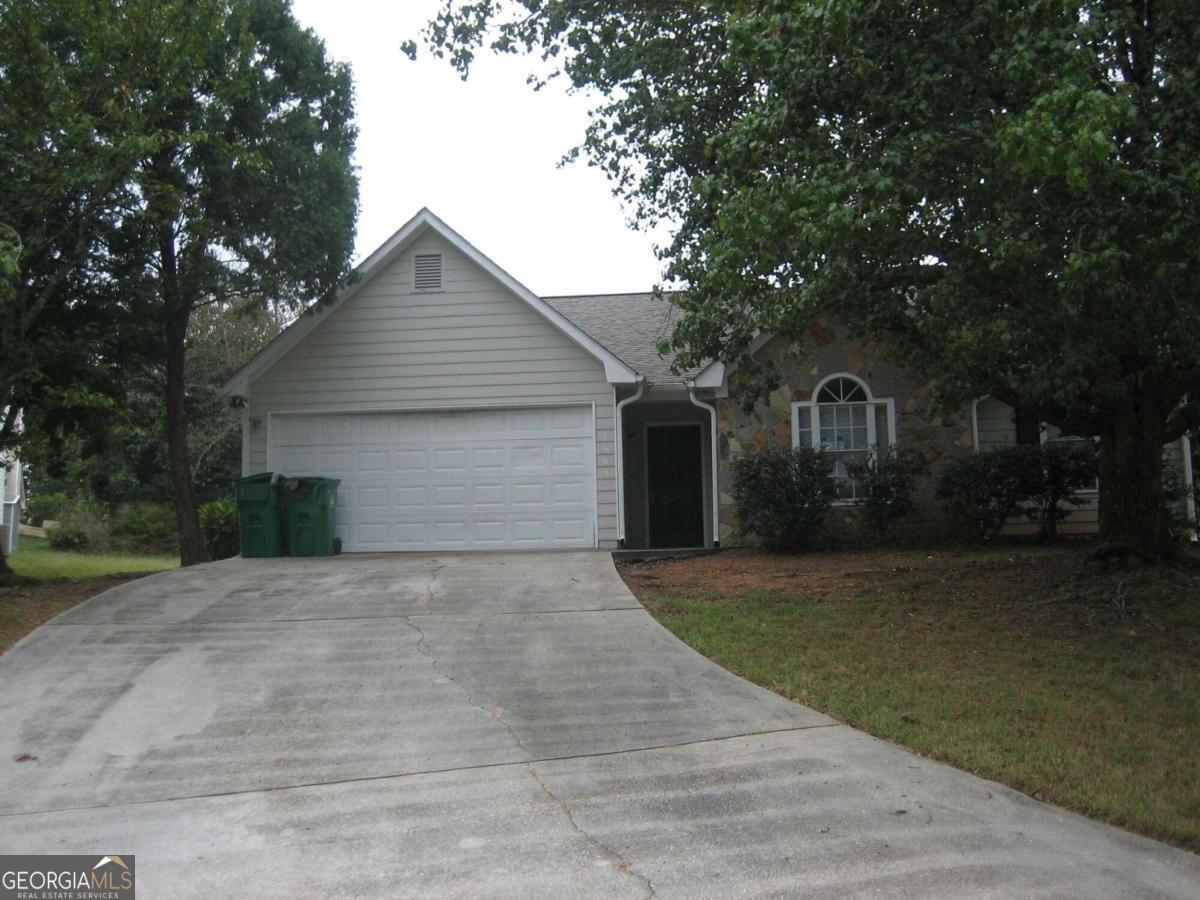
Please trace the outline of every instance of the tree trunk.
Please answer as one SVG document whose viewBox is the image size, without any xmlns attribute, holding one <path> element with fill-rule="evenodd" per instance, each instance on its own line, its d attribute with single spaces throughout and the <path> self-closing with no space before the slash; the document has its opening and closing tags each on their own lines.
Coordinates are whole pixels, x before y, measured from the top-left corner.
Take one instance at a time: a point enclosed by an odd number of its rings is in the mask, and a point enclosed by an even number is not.
<svg viewBox="0 0 1200 900">
<path fill-rule="evenodd" d="M 185 373 L 186 338 L 191 306 L 181 294 L 178 276 L 174 236 L 166 233 L 161 243 L 163 320 L 166 373 L 166 420 L 168 467 L 180 547 L 181 565 L 186 566 L 208 561 L 195 500 L 188 441 L 188 426 Z"/>
<path fill-rule="evenodd" d="M 1103 545 L 1126 550 L 1149 562 L 1157 562 L 1173 553 L 1163 480 L 1163 450 L 1166 414 L 1149 390 L 1142 397 L 1115 410 L 1107 417 L 1101 434 L 1100 457 L 1100 538 Z"/>
<path fill-rule="evenodd" d="M 186 313 L 175 312 L 166 323 L 166 414 L 167 446 L 170 480 L 180 546 L 181 564 L 185 566 L 207 561 L 208 557 L 200 527 L 191 474 L 184 371 L 185 357 Z"/>
</svg>

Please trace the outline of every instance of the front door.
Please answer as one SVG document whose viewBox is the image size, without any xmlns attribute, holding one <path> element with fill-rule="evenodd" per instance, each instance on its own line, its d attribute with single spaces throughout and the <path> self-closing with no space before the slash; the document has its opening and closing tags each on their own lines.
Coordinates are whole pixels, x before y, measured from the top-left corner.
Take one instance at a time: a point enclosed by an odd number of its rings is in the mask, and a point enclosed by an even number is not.
<svg viewBox="0 0 1200 900">
<path fill-rule="evenodd" d="M 690 423 L 677 425 L 649 425 L 646 429 L 647 451 L 647 481 L 649 546 L 655 548 L 703 546 L 703 502 L 702 425 Z"/>
</svg>

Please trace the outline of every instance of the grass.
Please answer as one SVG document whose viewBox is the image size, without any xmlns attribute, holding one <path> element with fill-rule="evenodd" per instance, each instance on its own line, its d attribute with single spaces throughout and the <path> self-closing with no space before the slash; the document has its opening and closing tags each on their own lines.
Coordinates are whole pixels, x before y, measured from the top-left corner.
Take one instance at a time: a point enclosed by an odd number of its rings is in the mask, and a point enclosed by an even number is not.
<svg viewBox="0 0 1200 900">
<path fill-rule="evenodd" d="M 125 574 L 144 574 L 178 567 L 178 556 L 150 556 L 127 553 L 96 553 L 54 550 L 45 539 L 22 535 L 17 550 L 8 560 L 16 575 L 40 579 L 63 578 L 84 578 Z"/>
<path fill-rule="evenodd" d="M 1078 549 L 997 548 L 970 552 L 860 552 L 783 556 L 737 551 L 698 559 L 624 565 L 621 572 L 639 598 L 664 625 L 703 654 L 740 675 L 873 734 L 1061 806 L 1194 850 L 1200 850 L 1200 618 L 1200 569 L 1186 568 L 1105 573 L 1089 566 Z"/>
<path fill-rule="evenodd" d="M 0 586 L 0 654 L 46 621 L 97 594 L 144 574 L 176 567 L 180 561 L 175 557 L 127 554 L 68 552 L 53 550 L 46 540 L 22 535 L 17 552 L 8 561 L 18 577 L 10 585 Z"/>
</svg>

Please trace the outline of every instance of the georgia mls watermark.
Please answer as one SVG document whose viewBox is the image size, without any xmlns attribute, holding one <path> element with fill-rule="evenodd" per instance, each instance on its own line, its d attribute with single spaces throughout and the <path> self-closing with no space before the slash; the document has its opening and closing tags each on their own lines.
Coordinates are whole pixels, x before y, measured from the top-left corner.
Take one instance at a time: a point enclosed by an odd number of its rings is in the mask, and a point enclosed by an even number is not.
<svg viewBox="0 0 1200 900">
<path fill-rule="evenodd" d="M 135 900 L 134 855 L 5 855 L 0 857 L 0 900 Z"/>
</svg>

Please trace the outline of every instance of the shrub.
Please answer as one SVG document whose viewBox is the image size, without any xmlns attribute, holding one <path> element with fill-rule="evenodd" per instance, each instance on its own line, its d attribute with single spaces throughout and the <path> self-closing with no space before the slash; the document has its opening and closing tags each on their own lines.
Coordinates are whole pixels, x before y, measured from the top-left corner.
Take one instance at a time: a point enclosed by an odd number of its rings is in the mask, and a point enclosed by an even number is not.
<svg viewBox="0 0 1200 900">
<path fill-rule="evenodd" d="M 836 493 L 832 459 L 826 454 L 810 448 L 794 449 L 771 446 L 763 449 L 751 451 L 733 460 L 734 495 L 742 534 L 757 536 L 765 548 L 776 550 L 801 548 L 810 546 L 823 523 Z"/>
<path fill-rule="evenodd" d="M 997 534 L 1011 517 L 1023 511 L 1022 503 L 1038 491 L 1041 480 L 1041 447 L 1029 445 L 1016 445 L 953 459 L 944 467 L 938 483 L 937 494 L 951 514 L 973 530 L 982 540 L 988 540 Z"/>
<path fill-rule="evenodd" d="M 850 466 L 850 473 L 858 482 L 860 502 L 859 506 L 868 525 L 873 528 L 880 543 L 884 543 L 888 526 L 913 510 L 916 479 L 925 466 L 919 454 L 884 447 L 879 449 L 866 462 Z"/>
<path fill-rule="evenodd" d="M 170 555 L 178 552 L 177 529 L 173 510 L 169 505 L 157 503 L 135 503 L 123 507 L 112 520 L 111 532 L 115 542 L 123 549 L 136 553 Z"/>
<path fill-rule="evenodd" d="M 1163 469 L 1163 482 L 1169 529 L 1173 538 L 1177 540 L 1187 540 L 1191 538 L 1195 527 L 1188 517 L 1188 503 L 1191 499 L 1200 509 L 1200 483 L 1187 485 L 1181 466 L 1172 463 L 1164 462 Z"/>
<path fill-rule="evenodd" d="M 57 527 L 52 528 L 47 531 L 47 539 L 50 546 L 55 550 L 70 551 L 80 551 L 88 549 L 89 542 L 87 534 L 81 529 L 61 522 Z"/>
<path fill-rule="evenodd" d="M 52 548 L 58 550 L 86 550 L 102 552 L 111 548 L 111 537 L 108 523 L 94 505 L 82 502 L 76 502 L 61 512 L 58 527 L 47 530 L 47 539 Z"/>
<path fill-rule="evenodd" d="M 1032 504 L 1024 509 L 1026 516 L 1039 524 L 1040 537 L 1047 541 L 1055 540 L 1058 533 L 1058 525 L 1069 513 L 1063 506 L 1080 506 L 1085 502 L 1079 495 L 1079 491 L 1094 486 L 1098 475 L 1098 460 L 1095 445 L 1090 441 L 1073 441 L 1056 444 L 1047 444 L 1039 447 L 1040 477 L 1034 480 L 1027 498 Z"/>
<path fill-rule="evenodd" d="M 39 525 L 46 520 L 58 521 L 64 511 L 70 506 L 71 500 L 67 493 L 59 491 L 32 495 L 27 502 L 25 511 L 27 519 L 35 525 Z"/>
<path fill-rule="evenodd" d="M 211 558 L 215 560 L 237 556 L 240 552 L 239 525 L 236 502 L 228 499 L 222 499 L 203 504 L 199 509 L 201 525 L 207 550 Z"/>
</svg>

